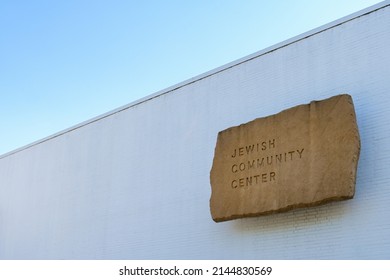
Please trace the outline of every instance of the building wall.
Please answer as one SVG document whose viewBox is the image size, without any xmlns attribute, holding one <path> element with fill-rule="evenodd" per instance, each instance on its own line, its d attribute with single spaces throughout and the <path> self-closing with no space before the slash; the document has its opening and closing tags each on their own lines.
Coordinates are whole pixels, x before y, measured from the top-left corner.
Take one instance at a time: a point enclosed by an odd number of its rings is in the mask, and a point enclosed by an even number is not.
<svg viewBox="0 0 390 280">
<path fill-rule="evenodd" d="M 297 37 L 197 77 L 0 157 L 0 258 L 5 259 L 390 259 L 390 253 L 390 31 L 390 7 L 388 1 Z M 213 223 L 209 210 L 210 187 L 209 178 L 217 134 L 221 130 L 301 104 L 328 97 L 347 92 L 354 100 L 361 140 L 361 149 L 355 197 L 351 200 L 262 217 L 241 219 L 222 223 Z"/>
</svg>

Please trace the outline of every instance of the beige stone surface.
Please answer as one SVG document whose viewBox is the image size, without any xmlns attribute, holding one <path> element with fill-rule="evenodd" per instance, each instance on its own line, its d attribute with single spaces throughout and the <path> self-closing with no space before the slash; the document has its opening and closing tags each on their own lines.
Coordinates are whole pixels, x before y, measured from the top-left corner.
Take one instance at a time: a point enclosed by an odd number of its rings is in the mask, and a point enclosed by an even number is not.
<svg viewBox="0 0 390 280">
<path fill-rule="evenodd" d="M 210 209 L 213 220 L 219 222 L 239 218 L 255 216 L 285 211 L 300 207 L 314 206 L 328 202 L 353 198 L 355 191 L 355 184 L 357 165 L 360 149 L 360 141 L 352 99 L 350 95 L 344 94 L 321 101 L 313 101 L 309 104 L 297 106 L 267 117 L 259 118 L 247 123 L 221 131 L 218 136 L 210 177 L 212 192 L 210 200 Z"/>
</svg>

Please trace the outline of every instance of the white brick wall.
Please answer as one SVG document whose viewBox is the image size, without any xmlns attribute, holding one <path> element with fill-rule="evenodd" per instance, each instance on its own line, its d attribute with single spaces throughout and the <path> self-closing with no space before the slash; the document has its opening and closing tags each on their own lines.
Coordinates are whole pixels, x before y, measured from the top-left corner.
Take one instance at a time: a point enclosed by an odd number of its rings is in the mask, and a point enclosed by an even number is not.
<svg viewBox="0 0 390 280">
<path fill-rule="evenodd" d="M 387 1 L 361 13 L 350 16 L 188 81 L 28 146 L 0 157 L 0 258 L 13 259 L 221 259 L 390 259 L 390 251 L 390 7 Z M 313 100 L 326 98 L 341 93 L 348 93 L 353 96 L 361 138 L 361 153 L 357 175 L 356 196 L 352 200 L 263 217 L 238 220 L 216 224 L 212 221 L 209 211 L 210 184 L 209 175 L 218 131 Z"/>
</svg>

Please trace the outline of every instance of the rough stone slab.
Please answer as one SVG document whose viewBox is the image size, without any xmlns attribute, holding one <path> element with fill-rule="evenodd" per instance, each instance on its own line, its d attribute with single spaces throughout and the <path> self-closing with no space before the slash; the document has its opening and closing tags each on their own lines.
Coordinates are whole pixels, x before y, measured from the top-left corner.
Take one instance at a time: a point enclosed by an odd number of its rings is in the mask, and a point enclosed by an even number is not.
<svg viewBox="0 0 390 280">
<path fill-rule="evenodd" d="M 328 202 L 353 198 L 355 191 L 355 183 L 357 166 L 360 150 L 360 139 L 358 131 L 352 98 L 348 94 L 343 94 L 321 101 L 313 101 L 309 104 L 297 106 L 267 117 L 259 118 L 247 123 L 219 132 L 210 177 L 212 192 L 210 200 L 211 215 L 214 221 L 219 222 L 239 218 L 255 216 L 285 211 L 300 207 L 314 206 Z"/>
</svg>

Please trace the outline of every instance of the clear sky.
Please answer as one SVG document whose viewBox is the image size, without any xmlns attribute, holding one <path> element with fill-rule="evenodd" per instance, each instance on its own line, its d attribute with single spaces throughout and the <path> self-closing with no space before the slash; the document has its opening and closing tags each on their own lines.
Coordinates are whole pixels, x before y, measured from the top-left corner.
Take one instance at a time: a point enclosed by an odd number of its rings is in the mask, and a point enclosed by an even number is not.
<svg viewBox="0 0 390 280">
<path fill-rule="evenodd" d="M 291 0 L 287 1 L 243 0 L 150 1 L 120 0 L 101 1 L 75 0 L 60 1 L 0 0 L 0 155 L 50 135 L 74 125 L 215 68 L 380 2 L 365 0 Z"/>
</svg>

